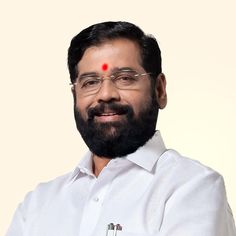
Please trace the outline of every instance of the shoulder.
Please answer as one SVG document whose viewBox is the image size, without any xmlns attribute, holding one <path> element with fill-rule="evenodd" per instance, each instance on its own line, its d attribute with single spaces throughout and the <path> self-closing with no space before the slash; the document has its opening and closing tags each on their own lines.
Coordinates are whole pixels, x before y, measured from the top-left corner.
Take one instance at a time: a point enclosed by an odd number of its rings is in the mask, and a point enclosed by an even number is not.
<svg viewBox="0 0 236 236">
<path fill-rule="evenodd" d="M 54 194 L 59 192 L 69 183 L 70 175 L 71 177 L 71 172 L 66 174 L 65 174 L 47 182 L 39 183 L 33 192 L 36 194 L 41 193 L 46 194 L 46 193 L 50 195 L 50 194 Z"/>
<path fill-rule="evenodd" d="M 170 149 L 165 152 L 162 155 L 159 160 L 157 165 L 157 169 L 168 168 L 170 172 L 170 174 L 175 175 L 179 176 L 177 177 L 184 180 L 185 179 L 189 180 L 193 178 L 198 178 L 201 176 L 213 176 L 216 178 L 222 178 L 222 177 L 218 172 L 196 160 L 183 156 L 176 151 L 172 149 Z"/>
<path fill-rule="evenodd" d="M 174 197 L 181 198 L 185 195 L 184 199 L 188 198 L 192 200 L 195 199 L 209 199 L 209 197 L 212 197 L 212 201 L 218 202 L 224 201 L 226 198 L 225 186 L 223 178 L 218 172 L 206 166 L 195 160 L 185 157 L 181 155 L 177 152 L 173 150 L 167 150 L 160 158 L 156 166 L 155 174 L 156 178 L 156 182 L 164 188 L 167 195 Z"/>
<path fill-rule="evenodd" d="M 164 153 L 160 159 L 159 168 L 157 164 L 156 174 L 164 169 L 163 176 L 166 175 L 167 180 L 163 186 L 163 190 L 165 187 L 165 209 L 164 218 L 162 226 L 162 230 L 168 235 L 171 230 L 175 227 L 176 235 L 190 235 L 190 232 L 194 231 L 199 232 L 198 235 L 205 235 L 204 232 L 212 232 L 207 235 L 215 235 L 219 232 L 225 232 L 219 235 L 234 235 L 226 232 L 235 232 L 234 223 L 231 210 L 228 204 L 223 177 L 219 173 L 195 160 L 182 156 L 177 152 L 173 150 L 169 150 Z"/>
<path fill-rule="evenodd" d="M 182 156 L 177 152 L 173 150 L 168 150 L 161 157 L 159 165 L 160 165 L 159 170 L 157 165 L 156 173 L 162 172 L 163 179 L 166 179 L 165 183 L 168 183 L 168 187 L 166 184 L 163 187 L 167 188 L 167 194 L 169 201 L 170 205 L 172 205 L 171 202 L 183 202 L 185 205 L 188 201 L 193 206 L 196 204 L 198 207 L 207 204 L 211 205 L 215 207 L 223 206 L 227 209 L 227 200 L 224 181 L 223 177 L 216 171 L 206 166 L 195 160 Z"/>
<path fill-rule="evenodd" d="M 21 208 L 23 214 L 27 214 L 27 211 L 30 209 L 31 212 L 40 208 L 46 205 L 51 201 L 59 194 L 63 191 L 63 189 L 69 185 L 69 181 L 71 174 L 72 173 L 68 173 L 47 182 L 39 183 L 34 190 L 26 194 L 24 201 L 20 204 Z"/>
</svg>

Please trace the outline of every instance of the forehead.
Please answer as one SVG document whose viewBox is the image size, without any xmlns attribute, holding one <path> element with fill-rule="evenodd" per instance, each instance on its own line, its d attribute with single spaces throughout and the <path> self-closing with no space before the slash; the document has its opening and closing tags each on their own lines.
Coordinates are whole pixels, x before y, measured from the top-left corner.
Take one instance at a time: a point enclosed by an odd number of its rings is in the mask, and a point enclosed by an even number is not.
<svg viewBox="0 0 236 236">
<path fill-rule="evenodd" d="M 130 40 L 126 39 L 116 39 L 114 40 L 110 40 L 103 43 L 99 45 L 90 47 L 86 49 L 82 58 L 77 66 L 78 68 L 79 74 L 90 71 L 103 72 L 103 65 L 105 64 L 108 66 L 107 71 L 111 70 L 118 67 L 130 67 L 139 70 L 143 69 L 141 65 L 141 58 L 139 46 L 134 42 Z"/>
</svg>

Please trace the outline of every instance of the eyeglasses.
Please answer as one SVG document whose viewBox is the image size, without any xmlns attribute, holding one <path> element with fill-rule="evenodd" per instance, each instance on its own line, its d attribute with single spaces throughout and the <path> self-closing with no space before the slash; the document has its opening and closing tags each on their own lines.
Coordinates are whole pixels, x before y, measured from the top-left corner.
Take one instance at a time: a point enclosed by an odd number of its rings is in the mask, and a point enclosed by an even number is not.
<svg viewBox="0 0 236 236">
<path fill-rule="evenodd" d="M 91 95 L 97 93 L 100 89 L 104 80 L 110 80 L 117 89 L 124 90 L 131 90 L 136 89 L 140 87 L 140 78 L 147 75 L 149 75 L 152 73 L 137 73 L 136 71 L 130 70 L 123 70 L 106 77 L 97 75 L 95 74 L 81 76 L 81 77 L 77 78 L 76 82 L 71 84 L 75 87 L 74 88 L 79 95 L 86 96 Z"/>
</svg>

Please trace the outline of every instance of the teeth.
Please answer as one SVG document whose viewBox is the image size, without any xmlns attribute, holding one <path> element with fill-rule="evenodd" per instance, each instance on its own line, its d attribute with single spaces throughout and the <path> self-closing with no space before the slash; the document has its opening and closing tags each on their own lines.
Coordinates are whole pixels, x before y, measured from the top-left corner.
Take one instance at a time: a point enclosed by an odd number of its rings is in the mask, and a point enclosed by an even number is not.
<svg viewBox="0 0 236 236">
<path fill-rule="evenodd" d="M 116 113 L 102 113 L 101 116 L 107 116 L 116 115 Z"/>
</svg>

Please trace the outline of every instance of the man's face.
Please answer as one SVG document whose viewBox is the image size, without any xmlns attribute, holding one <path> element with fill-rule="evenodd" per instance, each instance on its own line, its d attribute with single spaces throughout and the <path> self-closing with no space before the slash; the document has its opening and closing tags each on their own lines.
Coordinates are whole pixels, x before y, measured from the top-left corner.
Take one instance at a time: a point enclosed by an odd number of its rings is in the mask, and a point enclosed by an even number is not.
<svg viewBox="0 0 236 236">
<path fill-rule="evenodd" d="M 87 49 L 77 66 L 78 72 L 78 79 L 82 75 L 89 73 L 101 75 L 108 78 L 102 82 L 101 88 L 96 93 L 90 94 L 81 94 L 78 90 L 74 90 L 75 106 L 75 116 L 77 127 L 87 145 L 93 153 L 100 157 L 113 158 L 126 155 L 135 151 L 154 135 L 158 110 L 158 105 L 155 88 L 151 88 L 151 83 L 148 75 L 140 77 L 135 88 L 129 89 L 117 89 L 109 77 L 114 71 L 118 71 L 122 68 L 130 68 L 140 74 L 146 72 L 141 65 L 140 51 L 137 45 L 131 41 L 126 39 L 115 39 L 117 40 L 107 41 L 100 45 L 91 47 Z"/>
</svg>

